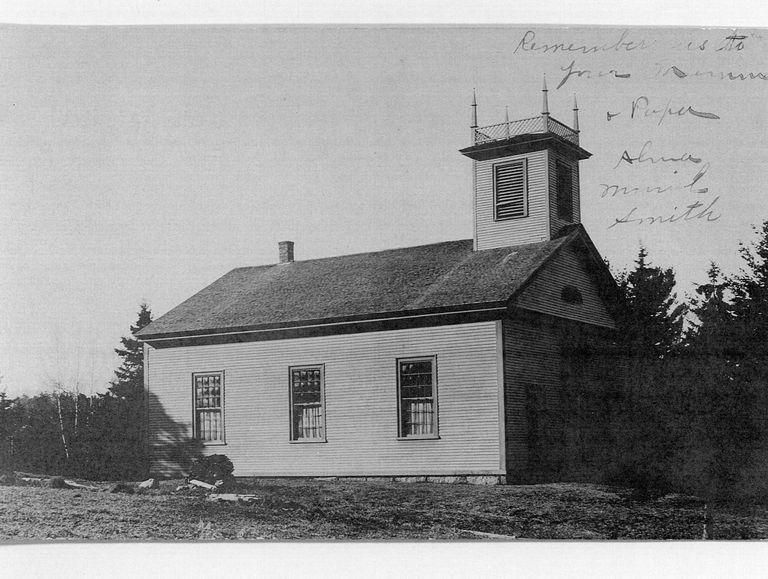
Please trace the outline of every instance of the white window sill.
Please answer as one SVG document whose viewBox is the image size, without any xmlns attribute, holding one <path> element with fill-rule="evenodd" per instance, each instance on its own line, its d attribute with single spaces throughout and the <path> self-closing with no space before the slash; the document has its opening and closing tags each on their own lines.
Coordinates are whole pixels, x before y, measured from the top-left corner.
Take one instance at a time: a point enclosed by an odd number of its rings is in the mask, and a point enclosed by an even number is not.
<svg viewBox="0 0 768 579">
<path fill-rule="evenodd" d="M 411 436 L 402 437 L 397 437 L 397 440 L 401 441 L 422 440 L 440 440 L 440 435 L 413 435 Z"/>
<path fill-rule="evenodd" d="M 290 440 L 289 443 L 292 444 L 310 444 L 327 443 L 327 439 L 308 439 L 306 440 Z"/>
</svg>

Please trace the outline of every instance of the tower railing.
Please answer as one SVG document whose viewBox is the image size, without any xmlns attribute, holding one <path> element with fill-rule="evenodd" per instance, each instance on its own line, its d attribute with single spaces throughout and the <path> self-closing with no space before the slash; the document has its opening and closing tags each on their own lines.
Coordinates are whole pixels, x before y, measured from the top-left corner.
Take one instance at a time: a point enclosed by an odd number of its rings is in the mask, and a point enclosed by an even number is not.
<svg viewBox="0 0 768 579">
<path fill-rule="evenodd" d="M 567 126 L 554 118 L 550 117 L 548 124 L 549 131 L 575 144 L 579 145 L 579 132 Z"/>
<path fill-rule="evenodd" d="M 546 125 L 544 116 L 539 116 L 492 125 L 474 129 L 474 144 L 480 144 L 504 140 L 524 134 L 543 134 L 551 132 L 575 144 L 579 144 L 578 132 L 551 117 L 546 118 Z"/>
</svg>

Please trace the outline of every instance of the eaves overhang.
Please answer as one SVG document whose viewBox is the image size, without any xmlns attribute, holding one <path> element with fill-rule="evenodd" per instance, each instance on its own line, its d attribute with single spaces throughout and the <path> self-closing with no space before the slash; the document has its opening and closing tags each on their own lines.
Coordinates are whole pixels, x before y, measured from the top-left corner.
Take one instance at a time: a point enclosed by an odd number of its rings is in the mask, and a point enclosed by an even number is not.
<svg viewBox="0 0 768 579">
<path fill-rule="evenodd" d="M 513 136 L 507 139 L 495 140 L 477 144 L 458 151 L 466 156 L 479 161 L 521 154 L 552 148 L 578 160 L 588 159 L 592 155 L 580 146 L 554 133 L 536 133 Z"/>
<path fill-rule="evenodd" d="M 277 323 L 209 328 L 183 331 L 137 335 L 137 339 L 153 345 L 160 342 L 183 340 L 196 338 L 242 334 L 268 333 L 278 339 L 281 333 L 287 333 L 315 328 L 325 328 L 333 333 L 334 329 L 342 333 L 342 326 L 353 326 L 358 327 L 362 324 L 381 324 L 389 322 L 432 318 L 435 322 L 440 322 L 439 317 L 449 317 L 456 320 L 464 316 L 472 317 L 481 314 L 491 314 L 491 317 L 503 316 L 508 308 L 508 298 L 498 301 L 459 305 L 434 308 L 393 312 L 384 312 L 360 315 L 318 319 L 299 320 Z"/>
</svg>

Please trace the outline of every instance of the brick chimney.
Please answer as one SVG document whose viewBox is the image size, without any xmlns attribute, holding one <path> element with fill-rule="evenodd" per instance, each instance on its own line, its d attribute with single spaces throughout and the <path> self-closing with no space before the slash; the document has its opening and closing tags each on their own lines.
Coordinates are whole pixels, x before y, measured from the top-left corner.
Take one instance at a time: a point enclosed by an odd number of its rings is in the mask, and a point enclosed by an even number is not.
<svg viewBox="0 0 768 579">
<path fill-rule="evenodd" d="M 290 263 L 294 261 L 294 242 L 290 241 L 282 241 L 278 243 L 279 249 L 279 264 Z"/>
</svg>

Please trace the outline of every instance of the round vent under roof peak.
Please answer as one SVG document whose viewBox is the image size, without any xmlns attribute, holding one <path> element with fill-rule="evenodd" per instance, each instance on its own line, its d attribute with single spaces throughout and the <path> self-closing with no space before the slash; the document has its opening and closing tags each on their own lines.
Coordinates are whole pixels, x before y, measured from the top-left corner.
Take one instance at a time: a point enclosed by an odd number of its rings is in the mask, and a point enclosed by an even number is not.
<svg viewBox="0 0 768 579">
<path fill-rule="evenodd" d="M 564 302 L 572 304 L 583 304 L 583 299 L 582 294 L 578 288 L 572 285 L 567 285 L 562 288 L 561 294 L 561 298 Z"/>
</svg>

